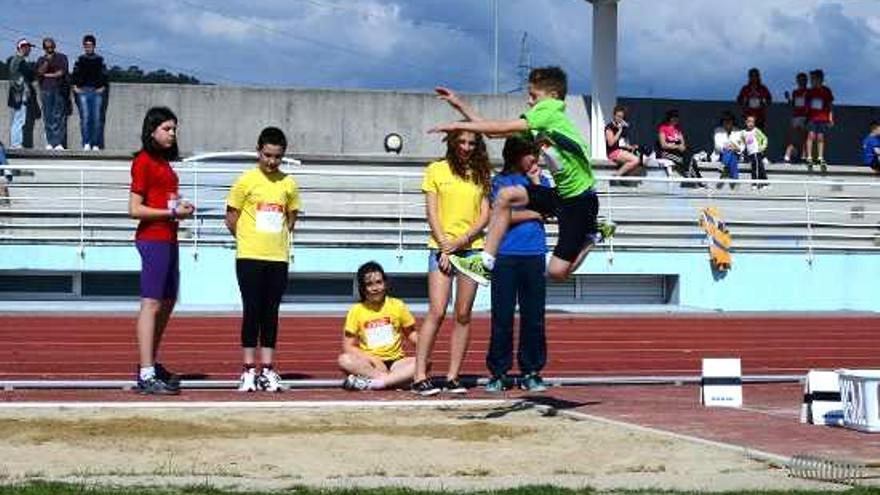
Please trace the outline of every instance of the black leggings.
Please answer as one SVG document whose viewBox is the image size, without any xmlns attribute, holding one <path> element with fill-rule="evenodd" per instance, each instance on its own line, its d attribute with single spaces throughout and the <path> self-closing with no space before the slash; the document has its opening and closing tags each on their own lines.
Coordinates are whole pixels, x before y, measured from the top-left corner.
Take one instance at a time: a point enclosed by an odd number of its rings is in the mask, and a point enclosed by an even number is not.
<svg viewBox="0 0 880 495">
<path fill-rule="evenodd" d="M 259 335 L 260 346 L 264 348 L 275 348 L 276 344 L 278 325 L 278 315 L 281 299 L 287 287 L 288 279 L 288 263 L 247 259 L 236 259 L 236 272 L 242 298 L 243 308 L 243 316 L 241 330 L 241 342 L 243 348 L 255 348 Z"/>
</svg>

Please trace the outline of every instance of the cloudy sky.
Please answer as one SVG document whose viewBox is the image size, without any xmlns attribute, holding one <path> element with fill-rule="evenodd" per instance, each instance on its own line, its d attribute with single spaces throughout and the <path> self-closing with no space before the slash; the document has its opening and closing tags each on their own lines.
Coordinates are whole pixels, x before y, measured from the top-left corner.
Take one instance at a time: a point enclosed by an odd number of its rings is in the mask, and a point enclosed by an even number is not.
<svg viewBox="0 0 880 495">
<path fill-rule="evenodd" d="M 1 0 L 0 41 L 12 51 L 14 41 L 21 36 L 55 36 L 63 53 L 76 54 L 83 33 L 92 32 L 99 38 L 99 49 L 110 64 L 184 72 L 216 84 L 299 87 L 427 90 L 439 83 L 468 92 L 491 92 L 493 85 L 493 29 L 492 0 Z M 620 6 L 620 94 L 624 96 L 699 99 L 731 99 L 743 82 L 749 66 L 760 67 L 773 94 L 779 99 L 797 71 L 823 67 L 840 103 L 880 105 L 880 0 L 622 0 Z M 516 69 L 526 52 L 531 66 L 557 64 L 569 71 L 572 92 L 589 92 L 589 78 L 591 6 L 583 0 L 499 0 L 500 90 L 511 91 L 520 85 Z"/>
</svg>

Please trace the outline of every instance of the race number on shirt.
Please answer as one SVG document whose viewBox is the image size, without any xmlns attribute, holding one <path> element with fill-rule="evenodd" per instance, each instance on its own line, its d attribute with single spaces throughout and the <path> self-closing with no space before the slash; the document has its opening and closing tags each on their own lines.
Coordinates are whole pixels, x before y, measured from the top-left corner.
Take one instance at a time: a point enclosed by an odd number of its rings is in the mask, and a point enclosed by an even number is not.
<svg viewBox="0 0 880 495">
<path fill-rule="evenodd" d="M 799 96 L 794 99 L 794 106 L 798 108 L 802 108 L 806 106 L 805 96 Z"/>
<path fill-rule="evenodd" d="M 267 203 L 258 203 L 256 206 L 256 229 L 258 232 L 273 233 L 278 233 L 282 231 L 284 226 L 284 210 L 282 205 Z"/>
<path fill-rule="evenodd" d="M 367 347 L 374 348 L 386 347 L 394 343 L 394 328 L 391 322 L 388 318 L 377 320 L 367 324 L 365 330 L 365 335 Z"/>
<path fill-rule="evenodd" d="M 824 107 L 824 100 L 820 98 L 815 98 L 811 99 L 811 108 L 814 110 L 822 110 Z"/>
<path fill-rule="evenodd" d="M 754 109 L 761 108 L 761 99 L 757 97 L 753 97 L 749 98 L 748 103 L 749 108 Z"/>
</svg>

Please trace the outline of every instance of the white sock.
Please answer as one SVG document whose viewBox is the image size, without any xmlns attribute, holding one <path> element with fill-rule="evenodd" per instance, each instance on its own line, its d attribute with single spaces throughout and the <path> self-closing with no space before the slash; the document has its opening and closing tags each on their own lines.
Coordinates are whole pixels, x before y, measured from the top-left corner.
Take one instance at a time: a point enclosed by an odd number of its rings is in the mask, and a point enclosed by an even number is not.
<svg viewBox="0 0 880 495">
<path fill-rule="evenodd" d="M 490 271 L 494 269 L 495 261 L 495 257 L 488 253 L 484 251 L 481 254 L 481 260 L 484 267 Z"/>
<path fill-rule="evenodd" d="M 155 369 L 153 365 L 146 367 L 140 367 L 139 376 L 141 380 L 147 380 L 155 377 Z"/>
</svg>

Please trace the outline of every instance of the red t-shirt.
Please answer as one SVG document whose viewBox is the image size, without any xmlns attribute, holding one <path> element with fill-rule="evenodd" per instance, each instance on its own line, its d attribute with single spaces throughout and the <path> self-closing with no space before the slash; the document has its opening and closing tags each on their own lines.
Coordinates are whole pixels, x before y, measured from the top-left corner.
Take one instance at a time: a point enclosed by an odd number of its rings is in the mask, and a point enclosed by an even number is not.
<svg viewBox="0 0 880 495">
<path fill-rule="evenodd" d="M 824 85 L 816 88 L 810 88 L 807 93 L 808 115 L 809 122 L 831 122 L 831 108 L 834 97 L 830 89 Z"/>
<path fill-rule="evenodd" d="M 141 150 L 134 158 L 131 169 L 131 192 L 141 195 L 144 199 L 144 205 L 153 208 L 167 210 L 177 205 L 179 179 L 167 160 L 149 154 Z M 151 220 L 141 220 L 138 226 L 135 239 L 177 242 L 177 236 L 178 222 L 168 218 Z"/>
<path fill-rule="evenodd" d="M 806 88 L 801 89 L 799 88 L 793 91 L 791 95 L 792 100 L 793 116 L 796 117 L 804 117 L 808 116 L 808 103 L 807 95 L 809 90 Z"/>
<path fill-rule="evenodd" d="M 764 85 L 754 86 L 747 84 L 741 88 L 738 96 L 737 101 L 743 109 L 744 115 L 749 116 L 764 117 L 766 109 L 772 101 L 772 97 L 768 88 Z"/>
<path fill-rule="evenodd" d="M 668 123 L 665 123 L 658 126 L 658 132 L 664 135 L 665 140 L 669 144 L 681 144 L 684 138 L 683 134 L 679 127 L 673 125 Z"/>
</svg>

